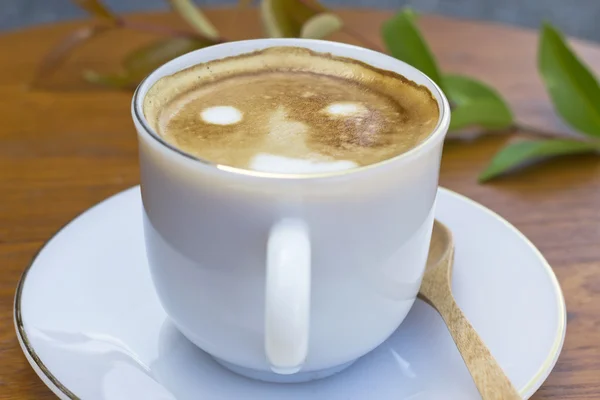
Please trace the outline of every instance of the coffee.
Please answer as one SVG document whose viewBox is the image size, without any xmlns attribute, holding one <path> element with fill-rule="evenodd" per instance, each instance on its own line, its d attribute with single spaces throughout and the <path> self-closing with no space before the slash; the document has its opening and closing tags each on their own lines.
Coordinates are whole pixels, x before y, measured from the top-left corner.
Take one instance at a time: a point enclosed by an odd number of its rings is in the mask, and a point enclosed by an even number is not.
<svg viewBox="0 0 600 400">
<path fill-rule="evenodd" d="M 296 47 L 273 47 L 263 50 L 203 63 L 158 80 L 148 92 L 144 101 L 144 113 L 151 126 L 166 142 L 191 155 L 218 164 L 253 170 L 288 173 L 309 173 L 346 169 L 377 163 L 405 152 L 418 145 L 435 129 L 439 116 L 438 104 L 430 91 L 396 73 L 375 68 L 358 61 Z"/>
</svg>

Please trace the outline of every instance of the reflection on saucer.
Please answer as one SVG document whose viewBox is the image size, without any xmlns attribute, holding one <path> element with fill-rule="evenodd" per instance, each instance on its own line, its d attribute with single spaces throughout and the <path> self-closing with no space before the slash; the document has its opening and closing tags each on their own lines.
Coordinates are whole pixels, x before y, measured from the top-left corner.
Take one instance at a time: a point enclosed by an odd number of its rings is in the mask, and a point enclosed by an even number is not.
<svg viewBox="0 0 600 400">
<path fill-rule="evenodd" d="M 86 392 L 97 394 L 97 398 L 104 399 L 125 399 L 142 398 L 150 400 L 175 400 L 176 398 L 154 379 L 149 369 L 126 344 L 113 336 L 96 333 L 75 332 L 75 333 L 56 331 L 31 329 L 29 337 L 31 342 L 36 344 L 37 353 L 44 358 L 60 357 L 65 366 L 80 366 L 81 370 L 81 379 L 86 381 Z M 137 388 L 132 392 L 127 388 Z"/>
</svg>

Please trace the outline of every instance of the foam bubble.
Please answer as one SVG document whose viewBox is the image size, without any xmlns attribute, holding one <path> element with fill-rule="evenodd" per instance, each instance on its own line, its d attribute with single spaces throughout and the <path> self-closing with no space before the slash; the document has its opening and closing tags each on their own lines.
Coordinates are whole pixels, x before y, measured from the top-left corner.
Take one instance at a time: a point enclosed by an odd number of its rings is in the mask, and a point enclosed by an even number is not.
<svg viewBox="0 0 600 400">
<path fill-rule="evenodd" d="M 206 122 L 211 124 L 220 125 L 231 125 L 237 123 L 241 121 L 243 116 L 242 112 L 236 108 L 231 106 L 215 106 L 206 108 L 201 112 L 201 118 Z"/>
<path fill-rule="evenodd" d="M 325 108 L 325 112 L 332 116 L 338 117 L 339 116 L 359 116 L 367 113 L 367 108 L 363 105 L 359 103 L 353 102 L 335 102 L 330 104 Z"/>
<path fill-rule="evenodd" d="M 314 173 L 340 171 L 358 167 L 357 163 L 347 160 L 325 161 L 319 161 L 304 159 L 293 158 L 264 153 L 259 153 L 253 157 L 250 163 L 250 168 L 256 171 L 280 173 Z"/>
</svg>

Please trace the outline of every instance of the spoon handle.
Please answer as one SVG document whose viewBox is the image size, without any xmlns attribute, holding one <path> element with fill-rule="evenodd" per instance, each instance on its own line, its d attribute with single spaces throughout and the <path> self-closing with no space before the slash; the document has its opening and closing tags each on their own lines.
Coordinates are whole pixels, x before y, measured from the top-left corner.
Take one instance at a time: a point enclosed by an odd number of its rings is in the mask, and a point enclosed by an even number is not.
<svg viewBox="0 0 600 400">
<path fill-rule="evenodd" d="M 485 344 L 472 326 L 456 303 L 451 293 L 435 307 L 445 321 L 450 332 L 483 400 L 506 400 L 521 399 L 520 395 L 503 371 Z"/>
</svg>

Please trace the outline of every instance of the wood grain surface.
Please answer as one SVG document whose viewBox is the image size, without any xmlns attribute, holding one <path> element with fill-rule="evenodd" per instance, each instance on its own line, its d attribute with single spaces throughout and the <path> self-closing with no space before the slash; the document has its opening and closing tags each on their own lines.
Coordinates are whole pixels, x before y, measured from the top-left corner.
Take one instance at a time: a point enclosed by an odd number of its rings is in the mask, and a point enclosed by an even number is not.
<svg viewBox="0 0 600 400">
<path fill-rule="evenodd" d="M 0 279 L 0 399 L 45 399 L 54 397 L 33 372 L 19 348 L 12 323 L 13 295 L 20 274 L 43 243 L 60 227 L 81 212 L 106 197 L 139 182 L 136 138 L 130 116 L 130 93 L 95 88 L 79 79 L 81 69 L 109 71 L 117 68 L 120 57 L 134 47 L 153 38 L 149 34 L 126 31 L 113 32 L 80 49 L 68 60 L 68 64 L 48 81 L 44 90 L 32 90 L 29 84 L 42 57 L 64 35 L 90 21 L 78 21 L 0 34 Z M 483 185 L 477 184 L 476 177 L 489 159 L 505 142 L 506 136 L 498 134 L 467 140 L 448 140 L 445 147 L 441 178 L 442 185 L 470 197 L 494 210 L 514 224 L 538 246 L 553 267 L 563 288 L 568 308 L 568 331 L 563 351 L 554 371 L 533 399 L 600 399 L 600 158 L 592 156 L 568 157 L 531 168 L 524 172 Z M 422 18 L 421 25 L 445 71 L 466 73 L 480 78 L 497 88 L 507 97 L 521 122 L 558 131 L 566 130 L 556 118 L 535 68 L 537 38 L 533 32 L 498 25 L 428 16 Z M 208 14 L 228 39 L 261 37 L 261 30 L 256 14 L 250 10 L 234 23 L 230 10 L 215 10 Z M 361 10 L 339 12 L 348 24 L 379 45 L 379 26 L 391 14 Z M 578 42 L 576 47 L 587 63 L 600 73 L 600 47 Z M 184 26 L 175 15 L 145 14 L 132 17 L 139 21 L 155 21 Z M 360 44 L 340 33 L 335 39 Z"/>
</svg>

